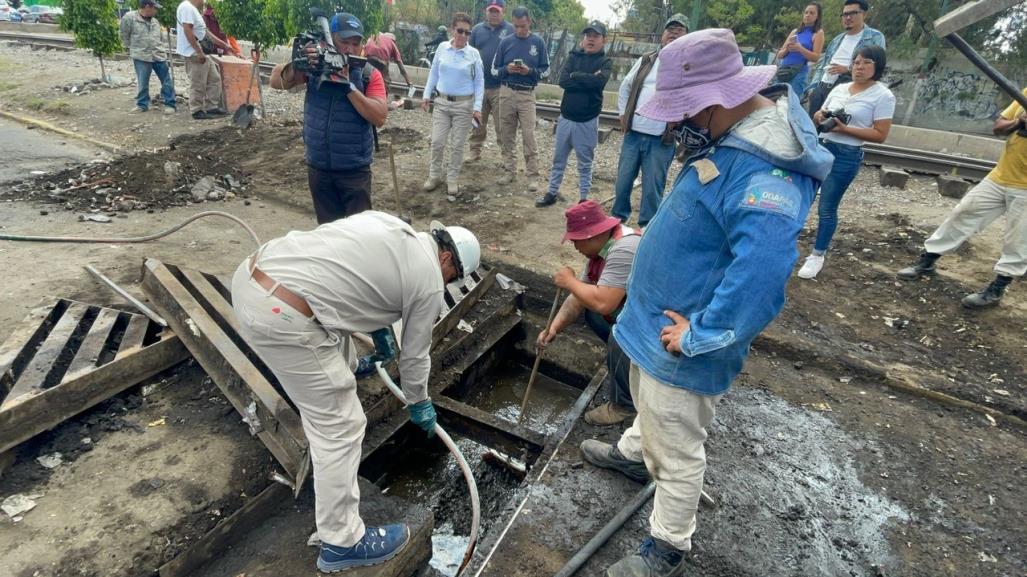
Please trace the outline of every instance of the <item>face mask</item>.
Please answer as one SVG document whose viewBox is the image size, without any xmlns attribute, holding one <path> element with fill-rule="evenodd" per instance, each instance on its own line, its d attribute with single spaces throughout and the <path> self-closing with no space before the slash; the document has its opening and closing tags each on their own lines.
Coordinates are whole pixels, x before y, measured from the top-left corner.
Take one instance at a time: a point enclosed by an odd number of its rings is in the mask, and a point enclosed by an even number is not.
<svg viewBox="0 0 1027 577">
<path fill-rule="evenodd" d="M 674 132 L 677 142 L 686 150 L 686 157 L 698 156 L 704 154 L 713 147 L 713 140 L 708 127 L 696 127 L 685 120 Z"/>
</svg>

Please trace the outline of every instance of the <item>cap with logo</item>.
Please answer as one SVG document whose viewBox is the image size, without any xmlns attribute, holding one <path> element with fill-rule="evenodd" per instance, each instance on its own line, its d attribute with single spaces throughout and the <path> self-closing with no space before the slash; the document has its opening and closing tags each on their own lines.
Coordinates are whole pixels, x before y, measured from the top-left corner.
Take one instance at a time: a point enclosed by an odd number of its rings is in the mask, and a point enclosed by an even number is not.
<svg viewBox="0 0 1027 577">
<path fill-rule="evenodd" d="M 681 13 L 674 13 L 665 23 L 665 29 L 675 25 L 680 26 L 688 30 L 690 21 L 688 17 Z"/>
<path fill-rule="evenodd" d="M 505 0 L 488 0 L 486 3 L 486 10 L 495 9 L 501 11 L 503 11 L 505 7 Z"/>
<path fill-rule="evenodd" d="M 347 13 L 337 13 L 332 18 L 330 22 L 330 31 L 342 38 L 359 37 L 364 38 L 364 29 L 359 19 L 354 15 Z"/>
<path fill-rule="evenodd" d="M 158 10 L 162 8 L 162 5 L 155 0 L 139 0 L 139 6 L 140 8 L 148 6 L 152 6 Z"/>
<path fill-rule="evenodd" d="M 601 22 L 597 20 L 593 20 L 587 24 L 587 26 L 583 30 L 583 34 L 591 31 L 595 32 L 605 37 L 607 34 L 607 29 L 605 25 Z"/>
</svg>

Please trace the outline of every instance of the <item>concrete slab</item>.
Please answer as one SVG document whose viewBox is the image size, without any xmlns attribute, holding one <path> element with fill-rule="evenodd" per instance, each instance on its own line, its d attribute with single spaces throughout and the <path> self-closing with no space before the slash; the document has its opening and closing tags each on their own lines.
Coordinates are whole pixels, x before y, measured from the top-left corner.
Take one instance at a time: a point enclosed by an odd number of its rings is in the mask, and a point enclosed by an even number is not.
<svg viewBox="0 0 1027 577">
<path fill-rule="evenodd" d="M 98 150 L 83 142 L 38 129 L 31 129 L 10 120 L 0 119 L 0 156 L 5 160 L 0 165 L 0 183 L 18 181 L 30 177 L 32 171 L 54 171 L 96 158 Z"/>
<path fill-rule="evenodd" d="M 278 514 L 266 520 L 246 538 L 218 559 L 196 573 L 194 577 L 222 577 L 228 575 L 245 575 L 249 577 L 307 577 L 316 573 L 315 566 L 318 548 L 306 545 L 308 538 L 315 531 L 312 492 L 308 490 L 296 501 L 289 501 L 280 508 Z M 377 566 L 345 571 L 346 577 L 404 577 L 415 574 L 426 566 L 432 555 L 432 533 L 434 529 L 434 517 L 431 511 L 421 505 L 383 494 L 370 481 L 360 478 L 361 514 L 367 525 L 404 522 L 410 527 L 411 541 L 393 560 Z"/>
<path fill-rule="evenodd" d="M 889 133 L 887 145 L 911 149 L 962 155 L 973 158 L 995 161 L 1000 157 L 1005 147 L 1005 141 L 1001 139 L 937 130 L 927 129 L 901 125 L 893 125 Z"/>
<path fill-rule="evenodd" d="M 909 174 L 905 171 L 897 167 L 882 166 L 880 170 L 880 185 L 885 186 L 894 187 L 904 189 L 909 179 Z"/>
<path fill-rule="evenodd" d="M 938 192 L 943 196 L 957 199 L 961 199 L 969 189 L 972 184 L 958 177 L 943 175 L 939 175 L 937 178 Z"/>
</svg>

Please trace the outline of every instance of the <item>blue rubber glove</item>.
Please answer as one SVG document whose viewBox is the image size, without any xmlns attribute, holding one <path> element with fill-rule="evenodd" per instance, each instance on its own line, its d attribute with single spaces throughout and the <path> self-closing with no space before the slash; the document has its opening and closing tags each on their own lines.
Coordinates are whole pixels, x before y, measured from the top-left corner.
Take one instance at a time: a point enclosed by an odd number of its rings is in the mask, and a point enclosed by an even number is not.
<svg viewBox="0 0 1027 577">
<path fill-rule="evenodd" d="M 425 400 L 411 405 L 407 407 L 410 414 L 410 421 L 427 432 L 429 438 L 433 437 L 435 433 L 434 429 L 436 422 L 436 413 L 430 399 Z"/>
</svg>

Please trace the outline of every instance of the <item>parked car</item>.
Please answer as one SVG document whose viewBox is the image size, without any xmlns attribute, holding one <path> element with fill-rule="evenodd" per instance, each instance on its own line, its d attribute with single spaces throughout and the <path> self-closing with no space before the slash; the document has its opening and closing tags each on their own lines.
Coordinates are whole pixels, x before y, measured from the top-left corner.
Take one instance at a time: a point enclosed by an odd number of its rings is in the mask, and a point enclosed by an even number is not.
<svg viewBox="0 0 1027 577">
<path fill-rule="evenodd" d="M 29 7 L 29 11 L 23 16 L 25 22 L 38 23 L 47 23 L 54 24 L 58 22 L 60 17 L 63 13 L 63 9 L 59 7 L 55 7 L 40 5 L 34 5 Z"/>
<path fill-rule="evenodd" d="M 0 21 L 13 21 L 13 14 L 17 11 L 13 8 L 4 0 L 0 0 Z"/>
</svg>

